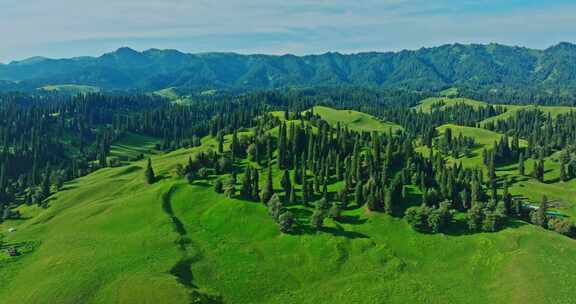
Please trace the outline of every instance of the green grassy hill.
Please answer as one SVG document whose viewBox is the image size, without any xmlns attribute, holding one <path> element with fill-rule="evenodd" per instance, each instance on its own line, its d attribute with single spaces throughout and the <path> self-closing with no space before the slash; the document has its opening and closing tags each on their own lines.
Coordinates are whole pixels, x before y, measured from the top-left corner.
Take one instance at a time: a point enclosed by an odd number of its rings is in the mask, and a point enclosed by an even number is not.
<svg viewBox="0 0 576 304">
<path fill-rule="evenodd" d="M 483 149 L 492 149 L 495 141 L 499 141 L 503 134 L 480 128 L 455 125 L 453 124 L 446 124 L 437 128 L 439 136 L 443 135 L 446 129 L 452 129 L 452 137 L 457 137 L 461 134 L 468 137 L 473 137 L 475 140 L 475 146 L 469 157 L 462 156 L 458 158 L 448 157 L 451 162 L 460 162 L 467 167 L 473 167 L 482 166 L 483 160 L 482 153 Z M 415 150 L 427 156 L 429 153 L 429 148 L 421 146 Z M 525 140 L 520 140 L 520 145 L 524 146 L 527 144 Z"/>
<path fill-rule="evenodd" d="M 154 95 L 160 96 L 165 98 L 171 101 L 172 103 L 177 104 L 185 104 L 190 102 L 191 100 L 190 96 L 187 96 L 182 94 L 175 88 L 170 87 L 172 88 L 167 88 L 153 92 Z"/>
<path fill-rule="evenodd" d="M 524 199 L 532 204 L 537 204 L 544 194 L 551 200 L 558 211 L 569 216 L 576 216 L 576 180 L 571 180 L 567 182 L 560 182 L 560 167 L 559 154 L 557 153 L 549 157 L 545 158 L 545 166 L 546 170 L 544 184 L 529 176 L 532 170 L 534 161 L 533 159 L 527 159 L 525 163 L 526 172 L 527 176 L 522 176 L 518 174 L 518 163 L 501 165 L 497 167 L 496 173 L 500 179 L 507 178 L 510 182 L 510 192 L 518 198 Z M 448 127 L 452 130 L 453 137 L 460 134 L 475 138 L 476 145 L 469 157 L 462 156 L 458 158 L 446 157 L 451 163 L 460 162 L 466 167 L 480 167 L 484 168 L 483 164 L 482 151 L 484 148 L 488 150 L 492 149 L 494 142 L 500 140 L 502 134 L 480 128 L 460 126 L 451 124 L 446 124 L 437 128 L 440 137 Z M 424 155 L 429 155 L 429 148 L 421 146 L 415 149 Z M 520 140 L 520 146 L 527 146 L 526 140 Z"/>
<path fill-rule="evenodd" d="M 550 113 L 553 118 L 560 114 L 567 113 L 576 109 L 574 107 L 562 106 L 546 106 L 524 105 L 512 105 L 494 104 L 494 106 L 502 107 L 506 109 L 504 113 L 491 117 L 480 122 L 480 126 L 490 122 L 494 122 L 498 120 L 514 117 L 518 111 L 525 110 L 538 109 L 545 113 Z M 466 98 L 442 97 L 431 97 L 421 101 L 414 109 L 423 111 L 424 112 L 431 112 L 434 106 L 439 103 L 443 103 L 441 109 L 463 103 L 477 108 L 488 105 L 486 102 L 474 100 Z"/>
<path fill-rule="evenodd" d="M 365 131 L 372 132 L 370 131 L 386 132 L 399 130 L 403 128 L 396 124 L 382 121 L 369 114 L 351 110 L 338 110 L 331 108 L 319 106 L 315 106 L 313 109 L 314 113 L 319 115 L 330 124 L 334 126 L 338 123 L 353 130 L 360 131 Z"/>
<path fill-rule="evenodd" d="M 214 178 L 196 181 L 191 185 L 175 175 L 175 168 L 197 152 L 216 148 L 216 140 L 204 137 L 202 147 L 179 150 L 165 154 L 151 154 L 155 171 L 162 178 L 152 186 L 144 182 L 145 160 L 121 167 L 103 169 L 66 184 L 64 190 L 52 196 L 47 209 L 31 206 L 22 207 L 23 220 L 5 222 L 0 225 L 7 244 L 18 245 L 24 254 L 16 258 L 0 257 L 0 303 L 76 303 L 197 303 L 201 298 L 211 300 L 203 303 L 568 303 L 573 300 L 573 286 L 576 282 L 576 242 L 560 235 L 519 221 L 499 233 L 466 234 L 462 217 L 457 219 L 447 234 L 426 234 L 414 232 L 404 220 L 353 206 L 344 212 L 345 220 L 341 222 L 328 221 L 323 232 L 303 230 L 294 235 L 281 234 L 262 203 L 227 198 L 213 191 Z M 356 112 L 315 109 L 322 116 L 364 130 L 387 130 L 388 126 Z M 154 139 L 130 135 L 111 148 L 116 156 L 149 151 L 155 143 Z M 490 145 L 500 134 L 479 129 L 445 125 L 440 130 L 451 127 L 455 136 L 459 132 L 476 137 L 479 145 Z M 300 206 L 291 206 L 299 221 L 307 221 L 311 210 Z M 410 187 L 411 202 L 418 205 L 420 192 Z M 275 188 L 279 189 L 281 172 L 273 165 Z M 330 185 L 329 191 L 336 191 L 342 184 Z M 16 227 L 16 232 L 6 233 L 9 227 Z M 554 179 L 552 171 L 546 178 Z"/>
<path fill-rule="evenodd" d="M 507 111 L 499 115 L 491 117 L 481 122 L 482 125 L 488 122 L 494 122 L 498 120 L 510 118 L 515 116 L 517 112 L 523 110 L 538 109 L 545 113 L 550 113 L 553 118 L 560 114 L 567 113 L 574 111 L 574 107 L 556 106 L 538 106 L 528 105 L 524 106 L 514 105 L 505 105 Z"/>
<path fill-rule="evenodd" d="M 144 182 L 145 159 L 120 167 L 103 169 L 66 184 L 64 189 L 51 197 L 47 209 L 31 206 L 21 206 L 22 218 L 0 224 L 5 244 L 17 246 L 23 254 L 15 259 L 0 254 L 0 303 L 43 303 L 47 300 L 57 303 L 257 303 L 569 303 L 573 296 L 576 243 L 569 238 L 517 221 L 498 233 L 466 233 L 464 220 L 460 214 L 446 234 L 427 234 L 414 232 L 404 220 L 353 206 L 344 212 L 344 222 L 328 221 L 322 232 L 304 229 L 292 235 L 281 234 L 262 203 L 227 198 L 213 191 L 214 177 L 189 184 L 175 174 L 176 164 L 183 164 L 196 153 L 217 147 L 214 138 L 204 138 L 201 147 L 182 149 L 164 155 L 155 150 L 157 139 L 128 133 L 111 147 L 111 157 L 129 159 L 141 154 L 151 156 L 159 181 L 151 186 Z M 576 215 L 576 204 L 572 203 L 575 181 L 560 184 L 557 154 L 546 159 L 545 184 L 519 175 L 515 164 L 498 167 L 498 175 L 512 180 L 511 193 L 536 201 L 543 193 L 562 203 L 555 208 L 571 216 Z M 356 130 L 383 131 L 394 128 L 364 113 L 315 107 L 314 111 L 333 124 L 338 121 Z M 453 159 L 469 166 L 481 165 L 481 149 L 490 147 L 503 135 L 483 129 L 445 124 L 438 128 L 440 136 L 449 127 L 454 135 L 474 136 L 477 145 L 469 158 Z M 307 223 L 311 210 L 300 205 L 288 207 L 302 223 Z M 408 204 L 419 204 L 419 189 L 410 186 Z M 275 189 L 280 189 L 281 172 L 274 164 Z M 329 191 L 336 192 L 343 184 L 337 183 L 329 186 Z M 251 135 L 252 130 L 244 130 L 239 137 Z M 530 171 L 531 159 L 525 165 Z M 225 147 L 231 141 L 228 134 Z M 15 232 L 6 232 L 14 226 Z"/>
<path fill-rule="evenodd" d="M 431 112 L 434 105 L 440 102 L 444 104 L 441 108 L 444 108 L 452 106 L 463 103 L 476 107 L 479 107 L 487 105 L 487 103 L 466 98 L 439 97 L 432 97 L 422 100 L 415 108 L 416 110 L 420 110 L 423 112 Z"/>
<path fill-rule="evenodd" d="M 142 154 L 143 155 L 155 154 L 156 145 L 162 143 L 157 139 L 137 134 L 130 133 L 124 135 L 116 142 L 111 146 L 110 152 L 110 156 L 121 160 L 125 160 L 132 159 Z"/>
</svg>

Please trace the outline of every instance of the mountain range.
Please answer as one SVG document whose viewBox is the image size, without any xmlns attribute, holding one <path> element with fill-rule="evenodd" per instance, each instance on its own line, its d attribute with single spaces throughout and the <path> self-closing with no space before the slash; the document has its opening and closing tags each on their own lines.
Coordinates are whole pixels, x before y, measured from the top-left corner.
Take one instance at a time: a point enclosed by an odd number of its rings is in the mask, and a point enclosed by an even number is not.
<svg viewBox="0 0 576 304">
<path fill-rule="evenodd" d="M 0 65 L 0 90 L 31 90 L 50 85 L 81 85 L 92 86 L 107 90 L 134 90 L 152 91 L 170 87 L 190 89 L 267 89 L 287 87 L 338 86 L 342 85 L 388 88 L 405 88 L 415 90 L 435 90 L 451 87 L 461 87 L 487 89 L 509 88 L 513 89 L 532 88 L 530 89 L 576 91 L 576 45 L 564 42 L 542 50 L 493 44 L 454 44 L 416 50 L 407 50 L 396 52 L 370 52 L 354 54 L 329 53 L 303 56 L 243 55 L 232 53 L 213 53 L 191 54 L 173 50 L 152 49 L 141 52 L 125 47 L 98 57 L 80 57 L 65 59 L 51 59 L 43 57 L 36 57 Z"/>
</svg>

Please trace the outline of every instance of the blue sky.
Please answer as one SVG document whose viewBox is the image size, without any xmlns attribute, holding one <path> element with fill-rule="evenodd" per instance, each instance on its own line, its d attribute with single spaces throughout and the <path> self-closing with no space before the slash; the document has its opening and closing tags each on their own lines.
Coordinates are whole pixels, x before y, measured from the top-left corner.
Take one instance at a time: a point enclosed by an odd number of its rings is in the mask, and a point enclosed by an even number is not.
<svg viewBox="0 0 576 304">
<path fill-rule="evenodd" d="M 242 53 L 293 54 L 297 55 L 335 51 L 350 53 L 364 51 L 382 51 L 419 48 L 457 42 L 466 43 L 486 43 L 493 42 L 537 48 L 544 48 L 561 41 L 576 42 L 576 1 L 570 0 L 434 0 L 283 0 L 100 0 L 96 1 L 74 0 L 0 0 L 0 63 L 40 55 L 54 58 L 101 54 L 125 45 L 140 50 L 151 48 L 173 48 L 187 52 L 230 51 Z"/>
</svg>

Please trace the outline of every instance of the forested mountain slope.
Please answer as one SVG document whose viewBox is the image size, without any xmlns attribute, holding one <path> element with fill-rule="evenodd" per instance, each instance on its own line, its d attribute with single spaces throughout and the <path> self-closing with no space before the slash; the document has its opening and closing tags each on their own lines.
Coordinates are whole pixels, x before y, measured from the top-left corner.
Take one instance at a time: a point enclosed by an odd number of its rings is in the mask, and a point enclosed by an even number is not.
<svg viewBox="0 0 576 304">
<path fill-rule="evenodd" d="M 138 52 L 129 48 L 122 48 L 98 57 L 82 57 L 67 59 L 51 59 L 37 57 L 0 66 L 0 87 L 6 90 L 23 89 L 34 89 L 49 85 L 77 84 L 94 86 L 106 89 L 138 89 L 150 91 L 171 87 L 194 88 L 263 89 L 286 87 L 351 85 L 382 88 L 401 87 L 418 90 L 435 90 L 453 86 L 484 89 L 504 88 L 509 89 L 529 88 L 547 90 L 573 91 L 576 87 L 576 44 L 561 43 L 544 50 L 538 50 L 494 44 L 484 45 L 468 45 L 458 44 L 408 51 L 379 53 L 375 52 L 345 55 L 337 53 L 303 56 L 242 55 L 230 53 L 187 54 L 174 50 L 151 49 L 143 52 Z"/>
</svg>

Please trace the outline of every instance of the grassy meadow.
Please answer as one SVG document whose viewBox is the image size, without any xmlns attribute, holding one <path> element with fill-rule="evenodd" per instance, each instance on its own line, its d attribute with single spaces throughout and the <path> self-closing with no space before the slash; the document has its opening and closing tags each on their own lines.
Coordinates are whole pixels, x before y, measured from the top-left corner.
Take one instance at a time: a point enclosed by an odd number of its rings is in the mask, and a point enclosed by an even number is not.
<svg viewBox="0 0 576 304">
<path fill-rule="evenodd" d="M 150 156 L 159 181 L 151 185 L 146 184 L 144 177 L 146 160 L 132 162 L 122 167 L 102 169 L 66 184 L 64 189 L 51 197 L 47 209 L 31 206 L 21 206 L 23 220 L 11 220 L 0 225 L 6 243 L 20 247 L 23 254 L 16 258 L 0 257 L 0 303 L 56 303 L 443 303 L 571 303 L 574 299 L 573 287 L 576 282 L 576 241 L 517 220 L 498 233 L 467 233 L 461 216 L 456 219 L 448 233 L 440 234 L 417 233 L 402 219 L 379 213 L 373 213 L 352 203 L 341 222 L 328 221 L 322 231 L 307 230 L 311 208 L 299 205 L 288 206 L 303 228 L 292 234 L 282 234 L 262 203 L 227 198 L 213 191 L 214 176 L 190 183 L 175 174 L 175 168 L 196 153 L 217 147 L 216 139 L 205 137 L 201 146 L 163 154 L 154 150 L 156 139 L 130 134 L 112 147 L 112 157 L 132 157 L 141 153 Z M 576 216 L 576 204 L 569 203 L 576 182 L 557 184 L 558 168 L 553 157 L 547 160 L 546 184 L 516 175 L 515 164 L 498 168 L 498 176 L 519 179 L 511 188 L 512 194 L 533 197 L 546 190 L 567 200 L 566 209 Z M 388 132 L 400 128 L 360 112 L 315 107 L 313 111 L 332 124 L 340 123 L 356 130 Z M 460 133 L 475 137 L 478 145 L 470 159 L 457 159 L 472 166 L 479 165 L 482 147 L 489 147 L 502 135 L 486 130 L 445 124 L 439 128 L 439 132 L 452 127 L 454 137 Z M 408 205 L 419 204 L 420 194 L 418 188 L 410 187 Z M 281 171 L 273 165 L 275 189 L 280 189 Z M 329 186 L 329 192 L 336 192 L 342 185 L 338 183 Z M 245 159 L 237 164 L 240 168 L 249 164 Z M 264 169 L 260 178 L 263 187 L 266 173 Z M 226 150 L 231 140 L 229 134 L 226 138 Z M 246 136 L 252 133 L 248 130 L 238 135 Z M 10 227 L 16 228 L 16 232 L 6 233 Z M 525 166 L 530 172 L 531 164 L 529 160 Z"/>
<path fill-rule="evenodd" d="M 317 106 L 313 108 L 314 113 L 319 115 L 330 124 L 334 126 L 338 123 L 353 130 L 360 131 L 394 132 L 403 128 L 396 124 L 382 121 L 369 114 L 351 110 L 337 110 L 326 107 Z"/>
</svg>

